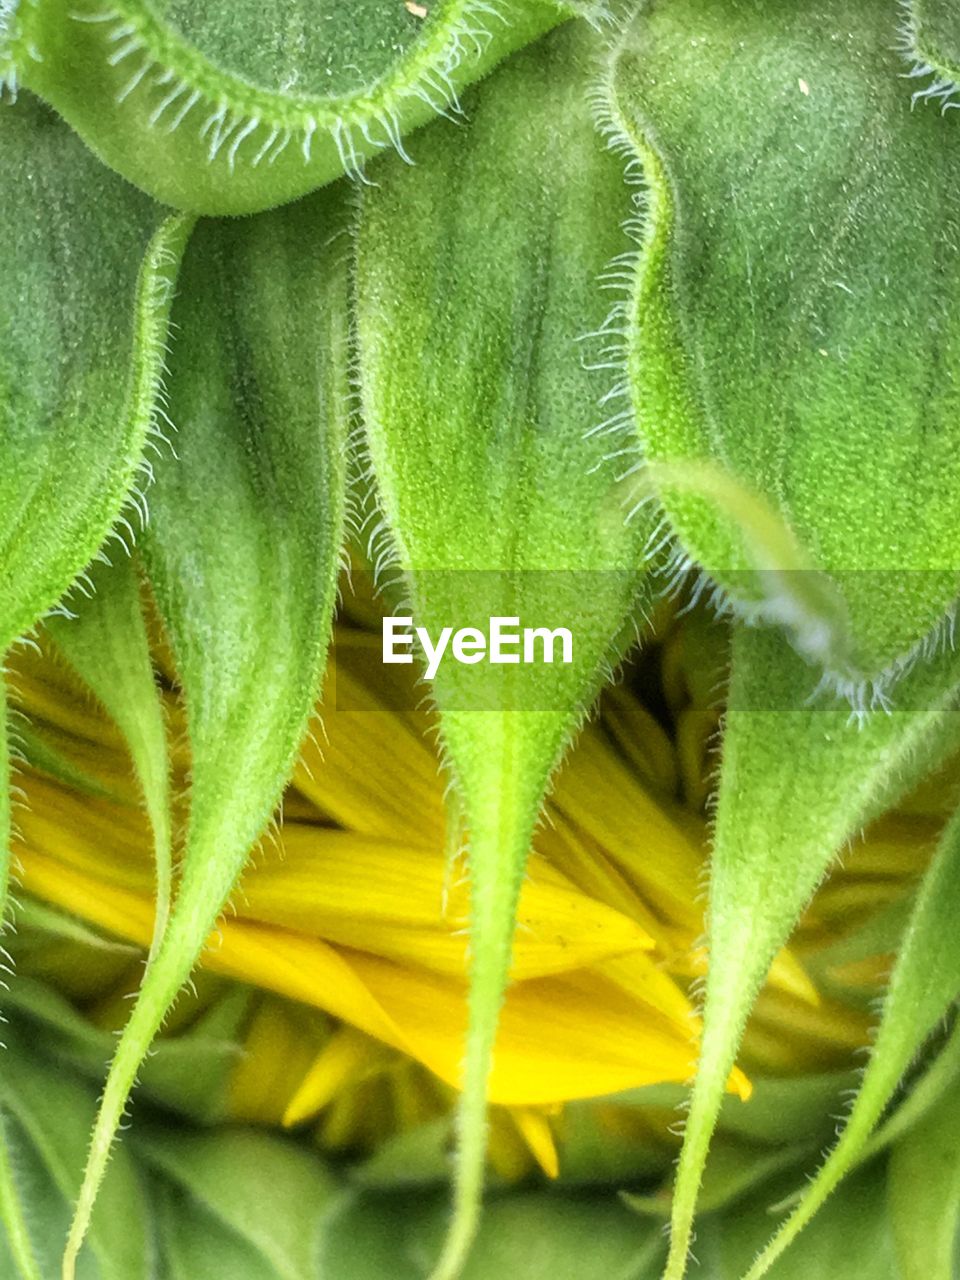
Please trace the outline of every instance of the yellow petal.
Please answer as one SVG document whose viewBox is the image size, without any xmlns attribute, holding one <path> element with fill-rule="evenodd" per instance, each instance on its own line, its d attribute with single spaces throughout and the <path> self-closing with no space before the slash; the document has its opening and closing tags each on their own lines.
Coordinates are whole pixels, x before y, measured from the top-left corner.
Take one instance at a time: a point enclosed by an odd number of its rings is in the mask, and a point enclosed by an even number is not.
<svg viewBox="0 0 960 1280">
<path fill-rule="evenodd" d="M 569 881 L 589 897 L 606 904 L 621 914 L 637 921 L 662 949 L 669 952 L 675 949 L 674 932 L 660 919 L 640 896 L 620 868 L 613 864 L 596 840 L 579 829 L 561 812 L 551 805 L 549 812 L 549 821 L 535 836 L 535 849 Z"/>
<path fill-rule="evenodd" d="M 701 821 L 645 791 L 594 726 L 587 726 L 567 764 L 558 776 L 550 803 L 602 846 L 645 901 L 665 919 L 686 925 L 697 932 L 702 922 L 698 899 L 706 831 Z"/>
<path fill-rule="evenodd" d="M 849 1065 L 851 1052 L 862 1048 L 870 1042 L 872 1022 L 868 1016 L 837 1001 L 822 1000 L 816 1008 L 767 986 L 758 999 L 744 1039 L 744 1058 L 759 1070 L 780 1074 L 800 1075 L 812 1071 L 826 1071 Z"/>
<path fill-rule="evenodd" d="M 853 845 L 844 858 L 838 876 L 853 878 L 873 876 L 915 878 L 920 876 L 928 864 L 942 828 L 942 821 L 936 817 L 892 813 L 872 824 L 868 829 L 863 840 Z"/>
<path fill-rule="evenodd" d="M 374 1150 L 384 1135 L 390 1132 L 394 1122 L 390 1094 L 381 1078 L 364 1078 L 341 1090 L 324 1113 L 316 1130 L 316 1137 L 321 1146 L 335 1149 L 354 1150 Z"/>
<path fill-rule="evenodd" d="M 798 957 L 789 948 L 785 948 L 776 955 L 767 977 L 767 983 L 771 986 L 795 997 L 810 1005 L 817 1006 L 821 1001 L 820 993 Z"/>
<path fill-rule="evenodd" d="M 678 762 L 684 800 L 692 810 L 699 811 L 704 807 L 710 790 L 711 750 L 717 750 L 720 720 L 718 708 L 694 703 L 684 708 L 678 713 L 676 723 L 676 738 Z"/>
<path fill-rule="evenodd" d="M 90 693 L 66 665 L 56 657 L 49 645 L 42 642 L 38 649 L 24 648 L 18 652 L 9 679 L 12 701 L 22 709 L 31 721 L 41 722 L 79 739 L 84 739 L 112 752 L 125 753 L 125 745 L 121 733 L 98 706 Z"/>
<path fill-rule="evenodd" d="M 373 1068 L 382 1064 L 387 1052 L 383 1045 L 351 1027 L 342 1027 L 333 1033 L 314 1059 L 283 1112 L 282 1122 L 285 1127 L 295 1126 L 313 1118 L 321 1112 L 344 1086 L 363 1077 Z"/>
<path fill-rule="evenodd" d="M 76 793 L 26 769 L 21 779 L 27 800 L 18 815 L 18 844 L 56 858 L 75 869 L 141 892 L 145 898 L 152 899 L 154 880 L 149 827 L 139 806 L 125 806 L 97 797 Z"/>
<path fill-rule="evenodd" d="M 655 959 L 647 955 L 639 954 L 611 959 L 598 966 L 599 971 L 619 988 L 641 1004 L 645 1004 L 657 1009 L 677 1024 L 686 1026 L 691 1037 L 697 1033 L 699 1022 L 689 998 L 672 977 L 659 967 Z"/>
<path fill-rule="evenodd" d="M 512 1108 L 510 1113 L 519 1133 L 540 1167 L 547 1177 L 554 1179 L 559 1176 L 559 1160 L 555 1142 L 549 1121 L 544 1111 L 530 1108 Z"/>
<path fill-rule="evenodd" d="M 324 1035 L 323 1020 L 317 1013 L 265 996 L 259 1002 L 245 1034 L 241 1059 L 231 1075 L 226 1107 L 227 1116 L 233 1120 L 266 1125 L 279 1125 L 289 1103 L 292 1086 L 308 1071 Z"/>
<path fill-rule="evenodd" d="M 234 903 L 240 917 L 278 925 L 340 944 L 463 978 L 467 970 L 468 885 L 463 880 L 451 886 L 444 911 L 444 859 L 443 851 L 291 822 L 283 829 L 278 851 L 264 850 L 257 866 L 246 877 Z M 534 857 L 521 894 L 512 975 L 520 979 L 584 967 L 602 958 L 653 946 L 652 940 L 638 924 L 577 890 Z"/>
<path fill-rule="evenodd" d="M 678 783 L 677 762 L 673 745 L 663 728 L 632 692 L 622 685 L 606 689 L 600 703 L 601 722 L 620 752 L 628 762 L 638 779 L 661 795 L 672 796 L 676 793 Z"/>
<path fill-rule="evenodd" d="M 694 1054 L 686 1024 L 679 1026 L 654 1009 L 643 1007 L 598 977 L 580 973 L 517 983 L 511 988 L 505 1005 L 491 1084 L 491 1100 L 511 1105 L 545 1105 L 571 1098 L 596 1096 L 663 1080 L 686 1080 L 692 1073 Z M 466 1012 L 465 984 L 359 952 L 338 951 L 318 939 L 243 920 L 226 919 L 209 943 L 201 962 L 212 970 L 323 1009 L 422 1062 L 449 1084 L 459 1083 Z M 23 856 L 24 888 L 146 947 L 153 929 L 151 899 L 29 850 Z"/>
<path fill-rule="evenodd" d="M 323 812 L 340 824 L 362 834 L 442 845 L 445 829 L 443 790 L 436 754 L 402 714 L 383 701 L 366 680 L 357 679 L 344 659 L 341 645 L 331 659 L 325 683 L 323 728 L 305 743 L 293 779 L 295 786 Z"/>
</svg>

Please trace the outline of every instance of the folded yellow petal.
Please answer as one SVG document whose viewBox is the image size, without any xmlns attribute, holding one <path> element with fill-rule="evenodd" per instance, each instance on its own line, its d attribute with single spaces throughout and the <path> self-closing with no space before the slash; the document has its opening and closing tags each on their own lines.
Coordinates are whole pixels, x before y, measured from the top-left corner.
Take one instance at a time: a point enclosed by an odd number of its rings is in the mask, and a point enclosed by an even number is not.
<svg viewBox="0 0 960 1280">
<path fill-rule="evenodd" d="M 305 744 L 292 782 L 324 814 L 356 833 L 442 845 L 446 825 L 438 758 L 404 712 L 395 708 L 350 669 L 349 648 L 341 639 L 335 647 L 328 668 L 322 702 L 322 725 Z"/>
<path fill-rule="evenodd" d="M 686 1079 L 696 1057 L 687 1022 L 674 1022 L 652 1006 L 643 1006 L 594 974 L 580 973 L 516 983 L 508 992 L 491 1085 L 491 1100 L 512 1105 L 532 1105 L 600 1095 L 651 1082 Z M 247 920 L 226 918 L 209 942 L 202 961 L 209 969 L 322 1009 L 417 1059 L 453 1086 L 459 1083 L 466 1004 L 465 983 L 357 951 L 336 949 L 320 939 Z M 23 853 L 22 885 L 29 891 L 146 947 L 152 928 L 152 900 L 149 894 L 95 876 L 28 848 Z"/>
<path fill-rule="evenodd" d="M 444 903 L 445 859 L 440 849 L 291 823 L 284 828 L 277 851 L 266 849 L 236 898 L 235 907 L 240 917 L 275 924 L 340 944 L 463 978 L 466 972 L 469 888 L 465 878 L 451 884 Z M 522 892 L 514 952 L 513 977 L 522 979 L 588 966 L 599 959 L 654 946 L 641 926 L 598 901 L 586 897 L 534 857 Z"/>
<path fill-rule="evenodd" d="M 541 1110 L 522 1107 L 510 1109 L 510 1114 L 520 1135 L 538 1164 L 547 1177 L 554 1179 L 559 1176 L 559 1158 L 556 1144 L 547 1115 Z"/>
<path fill-rule="evenodd" d="M 601 700 L 601 722 L 613 742 L 639 778 L 656 792 L 669 796 L 676 794 L 678 783 L 677 761 L 673 745 L 662 726 L 632 693 L 621 685 L 606 690 Z"/>
<path fill-rule="evenodd" d="M 266 1125 L 280 1125 L 288 1104 L 291 1088 L 307 1071 L 322 1042 L 322 1020 L 319 1016 L 290 1003 L 266 997 L 259 1001 L 245 1033 L 242 1056 L 230 1076 L 225 1113 L 231 1120 Z"/>
<path fill-rule="evenodd" d="M 611 746 L 606 744 L 596 726 L 588 725 L 579 738 L 575 756 L 559 773 L 550 802 L 603 848 L 655 912 L 696 932 L 700 926 L 700 911 L 697 902 L 704 857 L 705 828 L 695 817 L 646 791 Z"/>
<path fill-rule="evenodd" d="M 448 1113 L 460 1081 L 467 1010 L 469 880 L 458 854 L 459 823 L 445 803 L 442 772 L 414 669 L 381 665 L 376 603 L 362 599 L 337 630 L 319 721 L 283 799 L 279 839 L 256 850 L 240 889 L 203 953 L 201 976 L 215 987 L 237 982 L 258 988 L 224 1101 L 225 1115 L 257 1123 L 308 1126 L 322 1145 L 354 1152 L 375 1149 L 382 1137 Z M 491 1085 L 490 1162 L 504 1178 L 523 1176 L 535 1167 L 555 1178 L 562 1167 L 565 1104 L 693 1077 L 700 1025 L 691 992 L 706 970 L 703 888 L 709 841 L 703 810 L 709 784 L 709 743 L 716 729 L 723 628 L 697 613 L 682 616 L 665 606 L 666 638 L 654 643 L 618 688 L 608 690 L 556 780 L 522 890 L 511 977 L 496 1046 Z M 22 700 L 41 745 L 20 778 L 26 794 L 17 848 L 25 890 L 140 947 L 148 945 L 153 927 L 154 878 L 150 832 L 120 735 L 69 674 L 43 653 L 24 656 L 20 678 Z M 940 822 L 935 796 L 918 794 L 904 810 L 873 825 L 818 894 L 791 948 L 777 955 L 747 1034 L 743 1063 L 752 1072 L 795 1074 L 844 1066 L 869 1039 L 870 1018 L 817 988 L 817 952 L 907 894 L 927 859 Z M 107 1026 L 117 1023 L 140 973 L 140 956 L 111 955 L 71 985 L 69 949 L 50 944 L 32 952 L 33 973 L 51 975 Z M 624 1108 L 609 1100 L 588 1109 L 622 1137 L 666 1151 L 675 1114 Z M 869 989 L 879 987 L 890 958 L 872 955 L 833 966 L 829 979 Z M 167 690 L 177 793 L 188 798 L 189 758 L 183 708 Z M 45 748 L 90 782 L 76 787 L 39 758 Z M 751 1084 L 739 1067 L 727 1081 L 728 1090 L 748 1100 Z M 654 687 L 649 707 L 639 694 Z"/>
<path fill-rule="evenodd" d="M 345 1085 L 362 1078 L 372 1069 L 382 1064 L 386 1053 L 383 1045 L 351 1027 L 346 1026 L 335 1031 L 317 1054 L 283 1112 L 282 1122 L 285 1127 L 296 1126 L 317 1116 Z"/>
</svg>

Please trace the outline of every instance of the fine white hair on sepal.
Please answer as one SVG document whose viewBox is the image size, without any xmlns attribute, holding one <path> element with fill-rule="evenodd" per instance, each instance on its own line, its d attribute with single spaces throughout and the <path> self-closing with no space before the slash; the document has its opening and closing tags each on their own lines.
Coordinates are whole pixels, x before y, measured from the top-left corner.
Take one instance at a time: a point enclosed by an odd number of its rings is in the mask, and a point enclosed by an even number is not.
<svg viewBox="0 0 960 1280">
<path fill-rule="evenodd" d="M 36 9 L 40 0 L 0 0 L 0 104 L 6 99 L 11 103 L 16 103 L 20 82 L 20 65 L 25 58 L 35 62 L 42 62 L 42 57 L 34 43 L 24 36 L 24 12 L 29 9 Z"/>
<path fill-rule="evenodd" d="M 621 113 L 612 74 L 620 44 L 626 36 L 631 9 L 627 6 L 609 18 L 611 31 L 600 74 L 589 96 L 597 129 L 611 151 L 624 161 L 624 181 L 631 190 L 631 212 L 621 225 L 632 246 L 610 261 L 600 285 L 618 295 L 603 325 L 580 341 L 604 340 L 595 364 L 611 372 L 612 384 L 600 407 L 610 410 L 590 430 L 589 434 L 610 438 L 611 448 L 605 459 L 616 459 L 621 467 L 621 478 L 635 480 L 628 520 L 661 503 L 644 455 L 642 420 L 637 419 L 630 378 L 631 347 L 640 319 L 638 314 L 649 245 L 656 231 L 641 139 L 633 137 Z M 920 662 L 929 661 L 954 646 L 958 605 L 954 604 L 922 639 L 876 674 L 830 667 L 834 636 L 827 619 L 810 610 L 789 588 L 785 573 L 764 572 L 764 591 L 754 600 L 735 595 L 715 579 L 684 549 L 665 510 L 659 521 L 655 523 L 646 548 L 646 559 L 666 565 L 659 590 L 669 599 L 684 593 L 696 601 L 705 598 L 717 614 L 748 625 L 780 626 L 803 659 L 824 669 L 816 696 L 829 696 L 848 704 L 852 721 L 863 724 L 871 715 L 896 709 L 896 685 Z M 933 83 L 914 94 L 914 100 L 938 99 L 945 108 L 960 105 L 954 98 L 958 91 L 946 68 L 935 68 L 920 53 L 918 24 L 910 0 L 898 0 L 903 13 L 898 46 L 912 66 L 906 76 L 934 75 Z"/>
<path fill-rule="evenodd" d="M 320 137 L 333 145 L 345 174 L 363 183 L 366 157 L 390 147 L 407 163 L 413 163 L 402 142 L 401 117 L 405 107 L 417 100 L 425 104 L 432 114 L 459 121 L 463 116 L 457 90 L 460 68 L 485 56 L 496 25 L 509 26 L 508 10 L 488 0 L 446 0 L 393 66 L 374 80 L 338 97 L 286 88 L 266 89 L 221 68 L 148 7 L 124 1 L 98 11 L 70 13 L 71 19 L 99 31 L 106 65 L 115 68 L 132 61 L 132 71 L 116 93 L 116 101 L 123 104 L 137 97 L 150 125 L 171 134 L 192 120 L 199 139 L 207 143 L 207 163 L 222 162 L 231 174 L 239 166 L 273 165 L 293 142 L 308 166 L 314 159 Z M 36 5 L 39 0 L 0 0 L 0 90 L 15 96 L 18 81 L 14 51 L 27 43 L 15 18 L 23 5 Z M 588 6 L 585 16 L 599 27 L 606 20 L 604 8 Z"/>
<path fill-rule="evenodd" d="M 902 55 L 908 68 L 903 74 L 905 79 L 923 80 L 927 82 L 913 92 L 911 100 L 913 108 L 919 103 L 932 102 L 939 105 L 942 115 L 952 109 L 960 108 L 960 86 L 957 82 L 957 70 L 937 64 L 936 58 L 923 49 L 923 35 L 913 0 L 898 0 L 900 15 L 896 48 Z"/>
</svg>

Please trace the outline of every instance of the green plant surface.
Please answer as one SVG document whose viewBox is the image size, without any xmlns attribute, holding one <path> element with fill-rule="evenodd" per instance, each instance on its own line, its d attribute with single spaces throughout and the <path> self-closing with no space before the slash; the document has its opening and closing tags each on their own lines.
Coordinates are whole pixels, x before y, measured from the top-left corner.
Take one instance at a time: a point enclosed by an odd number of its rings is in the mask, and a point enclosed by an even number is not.
<svg viewBox="0 0 960 1280">
<path fill-rule="evenodd" d="M 348 172 L 357 174 L 365 158 L 388 146 L 404 152 L 403 136 L 440 113 L 456 111 L 458 91 L 507 55 L 570 16 L 577 6 L 546 0 L 512 0 L 496 7 L 485 0 L 431 0 L 421 15 L 398 0 L 318 0 L 246 0 L 239 6 L 197 5 L 181 0 L 23 0 L 9 25 L 6 79 L 27 85 L 54 105 L 106 164 L 166 204 L 207 214 L 249 213 L 290 201 Z M 0 30 L 0 71 L 4 61 Z"/>
<path fill-rule="evenodd" d="M 52 616 L 45 625 L 63 655 L 119 727 L 129 747 L 154 835 L 157 891 L 154 936 L 154 951 L 164 933 L 170 905 L 172 866 L 171 793 L 163 709 L 156 684 L 146 623 L 143 615 L 140 582 L 133 562 L 121 554 L 111 565 L 95 561 L 87 572 L 87 593 L 77 593 L 74 616 Z"/>
<path fill-rule="evenodd" d="M 923 1119 L 897 1143 L 891 1156 L 888 1183 L 888 1202 L 899 1266 L 904 1280 L 954 1280 L 954 1258 L 960 1215 L 960 1162 L 956 1159 L 960 1145 L 960 1091 L 955 1084 Z"/>
<path fill-rule="evenodd" d="M 264 834 L 295 760 L 319 691 L 331 625 L 344 525 L 347 394 L 346 261 L 340 232 L 344 223 L 343 191 L 334 188 L 302 203 L 250 221 L 202 223 L 190 247 L 174 318 L 178 334 L 170 356 L 171 414 L 178 423 L 177 453 L 158 460 L 143 558 L 172 649 L 186 705 L 192 759 L 189 820 L 182 857 L 181 882 L 166 928 L 119 1043 L 104 1094 L 65 1265 L 65 1277 L 71 1268 L 128 1094 L 151 1041 L 189 975 L 256 842 Z M 309 240 L 315 246 L 306 260 L 301 249 Z"/>
<path fill-rule="evenodd" d="M 181 1246 L 207 1261 L 211 1276 L 215 1267 L 226 1269 L 224 1256 L 217 1251 L 224 1234 L 242 1242 L 261 1259 L 264 1275 L 282 1280 L 316 1280 L 322 1222 L 339 1187 L 312 1154 L 295 1142 L 248 1129 L 228 1129 L 218 1134 L 177 1132 L 154 1126 L 138 1136 L 137 1147 L 142 1158 L 202 1209 L 206 1229 L 190 1231 L 190 1243 Z M 184 1280 L 204 1274 L 202 1267 L 183 1270 Z"/>
<path fill-rule="evenodd" d="M 627 359 L 638 425 L 652 480 L 682 550 L 717 583 L 736 613 L 787 623 L 795 643 L 854 698 L 885 683 L 923 651 L 952 610 L 960 582 L 957 529 L 960 518 L 960 324 L 953 301 L 960 283 L 960 213 L 956 200 L 960 139 L 953 113 L 912 108 L 907 67 L 895 45 L 900 13 L 892 0 L 859 0 L 841 7 L 818 0 L 787 4 L 776 0 L 680 0 L 670 4 L 639 3 L 615 44 L 603 81 L 610 126 L 644 184 L 634 277 L 628 286 Z"/>
<path fill-rule="evenodd" d="M 97 1104 L 92 1090 L 53 1062 L 37 1057 L 31 1050 L 22 1027 L 5 1027 L 4 1070 L 0 1079 L 0 1104 L 5 1114 L 12 1172 L 19 1182 L 25 1222 L 42 1276 L 55 1275 L 69 1219 L 68 1204 L 79 1188 L 83 1157 Z M 145 1189 L 130 1154 L 120 1149 L 112 1164 L 93 1214 L 79 1274 L 86 1280 L 148 1280 L 153 1273 L 154 1255 Z M 27 1159 L 40 1176 L 27 1180 L 23 1178 Z"/>
<path fill-rule="evenodd" d="M 837 1143 L 785 1222 L 746 1274 L 745 1280 L 761 1280 L 855 1164 L 910 1064 L 940 1020 L 944 1018 L 960 993 L 960 938 L 953 926 L 955 906 L 960 890 L 960 814 L 948 824 L 933 862 L 925 875 L 886 993 L 881 1021 L 863 1080 Z M 937 1174 L 938 1188 L 928 1188 L 930 1193 L 941 1195 L 941 1212 L 956 1215 L 956 1191 L 950 1181 Z M 952 1257 L 941 1241 L 930 1240 L 930 1261 L 939 1258 L 939 1271 L 927 1272 L 938 1277 L 952 1274 Z"/>
<path fill-rule="evenodd" d="M 914 95 L 916 101 L 931 99 L 943 109 L 955 103 L 957 81 L 960 77 L 960 22 L 955 6 L 948 0 L 902 0 L 902 51 L 914 63 L 910 74 L 921 82 Z"/>
<path fill-rule="evenodd" d="M 4 208 L 0 228 L 0 654 L 56 603 L 102 545 L 134 486 L 147 440 L 162 433 L 158 402 L 172 288 L 191 219 L 169 214 L 106 171 L 59 118 L 27 94 L 0 111 L 0 162 L 5 178 Z M 138 518 L 131 506 L 128 539 Z"/>
<path fill-rule="evenodd" d="M 460 1123 L 456 1219 L 437 1278 L 455 1275 L 475 1225 L 485 1145 L 484 1104 L 497 1020 L 507 978 L 517 899 L 531 838 L 552 772 L 643 611 L 647 588 L 640 568 L 650 525 L 630 515 L 632 491 L 625 460 L 613 457 L 600 425 L 611 375 L 590 365 L 579 338 L 603 326 L 605 304 L 596 280 L 617 248 L 616 210 L 624 195 L 619 166 L 598 140 L 586 99 L 592 45 L 571 26 L 516 58 L 471 94 L 468 129 L 438 123 L 420 137 L 421 164 L 410 170 L 394 159 L 381 163 L 362 202 L 357 251 L 357 301 L 361 390 L 368 444 L 385 520 L 386 558 L 392 560 L 413 617 L 435 636 L 444 625 L 486 627 L 490 616 L 518 617 L 522 626 L 569 627 L 574 637 L 574 662 L 508 666 L 441 664 L 431 682 L 446 756 L 463 812 L 471 883 L 472 966 L 469 1032 Z"/>
<path fill-rule="evenodd" d="M 704 1002 L 701 1056 L 687 1119 L 674 1199 L 670 1278 L 682 1276 L 708 1147 L 747 1019 L 771 964 L 832 863 L 869 820 L 883 812 L 928 771 L 931 759 L 942 758 L 955 748 L 960 725 L 956 709 L 960 662 L 952 651 L 908 673 L 899 689 L 904 708 L 877 712 L 860 724 L 843 704 L 815 699 L 818 676 L 773 628 L 736 627 L 711 864 L 707 935 L 710 957 Z"/>
</svg>

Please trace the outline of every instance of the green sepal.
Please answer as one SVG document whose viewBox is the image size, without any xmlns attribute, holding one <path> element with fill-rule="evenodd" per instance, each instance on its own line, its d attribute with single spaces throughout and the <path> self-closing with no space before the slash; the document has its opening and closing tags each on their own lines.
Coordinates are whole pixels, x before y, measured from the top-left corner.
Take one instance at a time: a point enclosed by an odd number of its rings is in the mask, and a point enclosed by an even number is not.
<svg viewBox="0 0 960 1280">
<path fill-rule="evenodd" d="M 938 1105 L 896 1144 L 890 1158 L 887 1193 L 895 1244 L 902 1280 L 953 1280 L 957 1273 L 957 1242 L 960 1223 L 960 1088 L 955 1084 Z"/>
<path fill-rule="evenodd" d="M 955 710 L 960 676 L 960 659 L 950 650 L 908 673 L 897 690 L 901 709 L 877 710 L 860 724 L 843 704 L 817 696 L 818 676 L 793 650 L 778 630 L 740 626 L 734 630 L 730 687 L 716 813 L 707 929 L 710 958 L 705 997 L 700 1061 L 688 1115 L 674 1202 L 669 1280 L 677 1280 L 684 1272 L 699 1183 L 729 1075 L 750 1010 L 771 964 L 835 857 L 849 840 L 955 748 L 960 719 Z"/>
<path fill-rule="evenodd" d="M 201 224 L 188 253 L 174 317 L 177 336 L 170 355 L 170 412 L 178 426 L 177 455 L 159 458 L 142 552 L 184 695 L 192 762 L 189 812 L 180 883 L 163 939 L 151 962 L 110 1070 L 65 1265 L 65 1276 L 83 1233 L 123 1107 L 150 1043 L 187 979 L 257 840 L 264 834 L 289 776 L 319 692 L 330 632 L 343 528 L 348 383 L 346 265 L 342 242 L 344 190 L 333 188 L 309 200 L 251 220 Z"/>
<path fill-rule="evenodd" d="M 77 1269 L 83 1280 L 211 1280 L 232 1274 L 247 1280 L 314 1280 L 323 1227 L 338 1194 L 337 1184 L 314 1151 L 287 1138 L 259 1131 L 177 1125 L 168 1119 L 150 1123 L 111 1163 Z M 18 1244 L 12 1236 L 9 1216 L 0 1203 L 0 1272 L 6 1280 L 49 1280 L 59 1272 L 59 1255 L 70 1221 L 69 1205 L 81 1177 L 87 1135 L 96 1107 L 95 1086 L 75 1077 L 55 1053 L 51 1059 L 23 1024 L 6 1031 L 5 1072 L 0 1083 L 0 1109 L 12 1182 L 28 1237 Z M 15 1260 L 35 1252 L 37 1272 Z"/>
<path fill-rule="evenodd" d="M 0 167 L 4 175 L 4 206 L 0 229 L 0 654 L 55 604 L 100 548 L 132 492 L 130 518 L 136 521 L 136 480 L 150 436 L 160 434 L 157 414 L 171 296 L 191 219 L 169 213 L 104 169 L 63 122 L 28 94 L 13 104 L 0 104 Z M 124 518 L 120 523 L 132 541 L 133 525 Z"/>
<path fill-rule="evenodd" d="M 570 16 L 578 6 L 552 0 L 512 0 L 503 13 L 482 0 L 431 0 L 425 16 L 398 0 L 320 0 L 305 7 L 286 0 L 245 0 L 241 5 L 194 5 L 174 0 L 23 0 L 10 26 L 7 79 L 22 82 L 52 103 L 107 165 L 164 203 L 206 214 L 239 214 L 259 211 L 293 200 L 347 173 L 358 173 L 364 159 L 387 147 L 403 151 L 403 136 L 440 113 L 456 110 L 458 90 L 484 74 L 502 58 Z"/>
<path fill-rule="evenodd" d="M 913 91 L 912 100 L 914 104 L 928 99 L 943 112 L 957 105 L 958 82 L 960 78 L 960 19 L 951 0 L 901 0 L 902 16 L 901 49 L 911 66 L 910 78 L 920 80 L 920 87 Z"/>
<path fill-rule="evenodd" d="M 698 1214 L 706 1214 L 727 1209 L 755 1193 L 774 1177 L 807 1161 L 818 1150 L 815 1145 L 790 1142 L 777 1146 L 757 1146 L 732 1137 L 719 1137 L 713 1144 L 705 1167 L 698 1200 Z M 669 1221 L 671 1213 L 672 1188 L 668 1183 L 656 1192 L 639 1194 L 622 1193 L 622 1200 L 638 1214 Z"/>
<path fill-rule="evenodd" d="M 156 905 L 152 953 L 156 950 L 166 926 L 171 894 L 172 864 L 172 824 L 170 774 L 163 706 L 156 683 L 137 572 L 129 558 L 121 555 L 111 565 L 96 560 L 87 571 L 85 592 L 76 599 L 73 616 L 51 617 L 45 625 L 60 651 L 120 729 L 127 744 L 142 792 L 154 839 L 156 875 Z"/>
<path fill-rule="evenodd" d="M 377 186 L 364 193 L 358 238 L 357 299 L 361 391 L 368 443 L 387 529 L 387 551 L 407 596 L 409 613 L 436 638 L 443 627 L 486 629 L 494 615 L 519 619 L 519 627 L 570 628 L 574 646 L 571 664 L 461 665 L 448 656 L 431 679 L 445 754 L 466 828 L 471 885 L 472 973 L 454 1224 L 435 1280 L 456 1274 L 475 1227 L 485 1148 L 485 1101 L 496 1027 L 509 969 L 516 905 L 528 850 L 550 776 L 642 614 L 647 592 L 640 566 L 650 527 L 631 511 L 630 459 L 615 458 L 601 424 L 616 388 L 579 339 L 603 328 L 608 304 L 596 281 L 618 247 L 615 210 L 623 194 L 619 168 L 596 137 L 587 97 L 593 49 L 589 28 L 570 25 L 523 53 L 472 92 L 465 129 L 438 122 L 421 136 L 415 169 L 387 159 L 376 169 Z"/>
<path fill-rule="evenodd" d="M 882 1161 L 852 1177 L 791 1250 L 770 1271 L 770 1280 L 876 1280 L 904 1280 L 897 1265 L 885 1194 L 885 1169 Z M 701 1274 L 711 1280 L 741 1280 L 769 1231 L 771 1200 L 776 1198 L 777 1184 L 725 1213 L 706 1215 L 698 1222 L 697 1251 Z"/>
<path fill-rule="evenodd" d="M 956 903 L 960 898 L 960 812 L 946 828 L 933 861 L 925 875 L 886 993 L 882 1016 L 868 1067 L 839 1141 L 781 1228 L 747 1274 L 745 1280 L 760 1280 L 854 1166 L 907 1069 L 940 1019 L 960 994 L 960 935 L 955 926 Z"/>
<path fill-rule="evenodd" d="M 752 1092 L 746 1107 L 740 1097 L 728 1094 L 724 1099 L 718 1118 L 717 1132 L 760 1145 L 780 1146 L 795 1141 L 804 1144 L 815 1142 L 822 1144 L 834 1133 L 835 1123 L 830 1117 L 857 1081 L 857 1072 L 845 1071 L 787 1077 L 751 1075 Z M 616 1095 L 613 1100 L 618 1104 L 640 1108 L 655 1107 L 661 1112 L 676 1111 L 684 1104 L 685 1087 L 678 1084 L 648 1086 Z M 571 1107 L 593 1105 L 573 1103 Z"/>
<path fill-rule="evenodd" d="M 649 476 L 685 555 L 706 571 L 738 614 L 787 623 L 795 644 L 855 697 L 873 682 L 883 687 L 923 652 L 953 610 L 960 584 L 956 539 L 960 505 L 960 319 L 953 301 L 960 286 L 959 129 L 933 111 L 910 110 L 892 3 L 858 0 L 840 8 L 826 0 L 722 4 L 681 0 L 671 4 L 640 3 L 615 45 L 604 81 L 610 128 L 645 181 L 637 228 L 638 249 L 626 304 L 627 365 Z"/>
<path fill-rule="evenodd" d="M 946 1096 L 955 1096 L 960 1086 L 960 1022 L 956 1022 L 946 1043 L 935 1056 L 921 1076 L 912 1083 L 909 1091 L 866 1142 L 858 1159 L 861 1163 L 898 1141 L 915 1126 L 925 1122 L 931 1110 L 942 1108 Z"/>
</svg>

